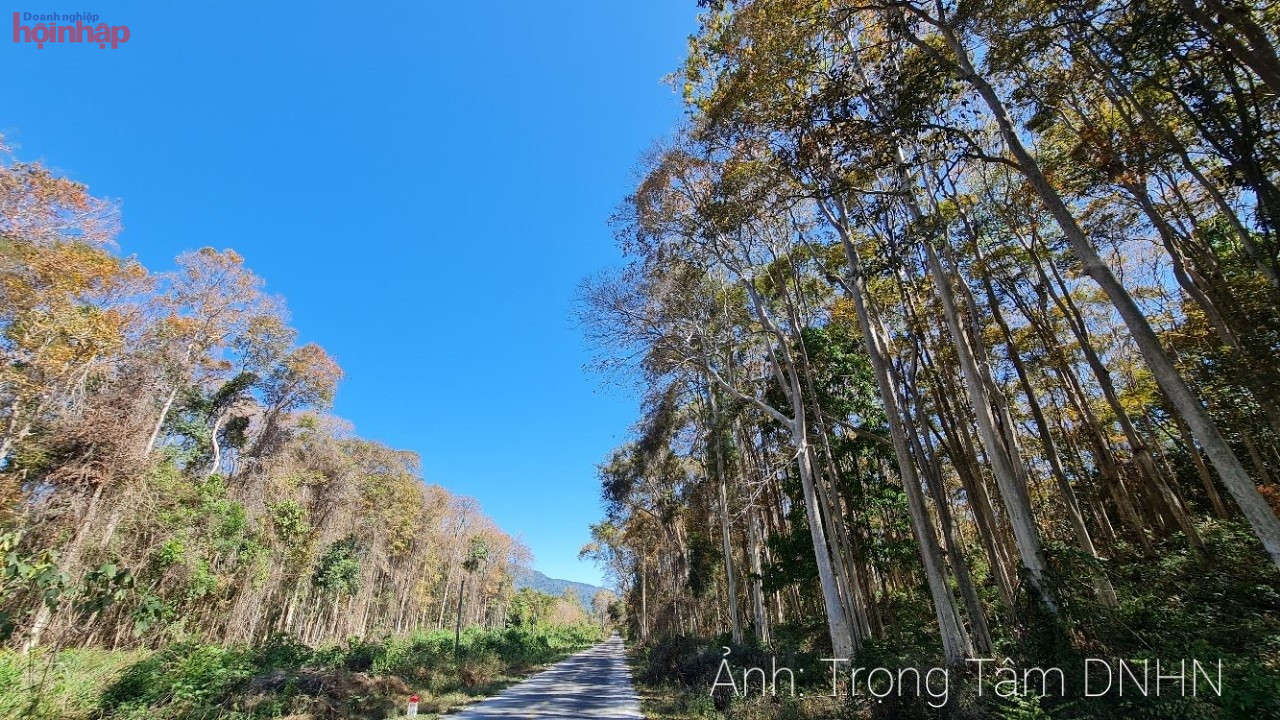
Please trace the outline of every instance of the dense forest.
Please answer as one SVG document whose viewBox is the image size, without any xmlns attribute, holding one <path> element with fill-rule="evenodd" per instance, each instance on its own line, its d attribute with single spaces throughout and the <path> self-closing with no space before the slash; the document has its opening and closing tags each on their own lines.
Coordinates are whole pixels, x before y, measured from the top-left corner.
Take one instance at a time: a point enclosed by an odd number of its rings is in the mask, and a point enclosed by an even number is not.
<svg viewBox="0 0 1280 720">
<path fill-rule="evenodd" d="M 356 436 L 349 424 L 327 412 L 343 371 L 319 345 L 298 343 L 284 306 L 233 250 L 200 249 L 177 257 L 175 270 L 155 274 L 116 250 L 119 206 L 91 194 L 86 186 L 3 152 L 0 162 L 0 599 L 0 640 L 13 650 L 0 656 L 0 714 L 36 715 L 36 706 L 8 693 L 32 678 L 24 667 L 47 667 L 65 649 L 144 651 L 161 647 L 171 663 L 191 657 L 249 663 L 210 688 L 225 694 L 251 674 L 248 656 L 221 648 L 288 647 L 296 663 L 311 657 L 307 648 L 346 647 L 328 659 L 341 665 L 374 652 L 364 639 L 420 637 L 401 649 L 407 673 L 448 656 L 441 648 L 483 644 L 513 671 L 589 642 L 604 619 L 589 597 L 563 600 L 513 586 L 531 559 L 527 549 L 496 526 L 474 501 L 422 481 L 417 457 Z M 501 635 L 502 629 L 577 625 L 598 627 L 576 636 Z M 184 717 L 182 708 L 162 711 L 146 702 L 171 703 L 174 697 L 158 692 L 141 706 L 144 715 Z M 145 657 L 145 653 L 95 659 L 95 667 Z M 493 676 L 467 665 L 468 679 Z M 164 685 L 157 676 L 145 683 L 147 692 Z M 70 717 L 64 706 L 50 716 Z"/>
<path fill-rule="evenodd" d="M 1280 320 L 1280 63 L 1276 51 L 1278 11 L 1274 3 L 1206 1 L 1011 3 L 807 0 L 706 0 L 683 70 L 672 77 L 685 96 L 688 122 L 643 159 L 640 181 L 614 218 L 626 267 L 583 283 L 581 316 L 606 371 L 641 386 L 646 402 L 632 438 L 599 467 L 607 513 L 587 550 L 619 581 L 648 675 L 705 697 L 725 644 L 840 658 L 964 667 L 967 658 L 997 658 L 1018 667 L 1084 657 L 1225 659 L 1229 687 L 1222 697 L 1102 700 L 1086 705 L 1049 697 L 1016 717 L 1280 717 Z M 891 718 L 926 712 L 918 705 L 888 711 Z"/>
</svg>

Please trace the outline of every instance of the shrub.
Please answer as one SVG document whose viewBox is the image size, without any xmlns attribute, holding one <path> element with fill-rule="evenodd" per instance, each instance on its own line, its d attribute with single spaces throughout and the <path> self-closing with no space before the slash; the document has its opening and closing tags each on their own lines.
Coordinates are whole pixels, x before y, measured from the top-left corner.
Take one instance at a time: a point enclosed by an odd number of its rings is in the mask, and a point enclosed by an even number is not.
<svg viewBox="0 0 1280 720">
<path fill-rule="evenodd" d="M 91 718 L 158 718 L 162 720 L 198 720 L 266 718 L 298 713 L 324 718 L 385 717 L 392 707 L 390 699 L 415 691 L 462 697 L 490 693 L 496 684 L 533 667 L 555 661 L 600 639 L 602 634 L 596 627 L 532 627 L 499 629 L 470 628 L 462 634 L 460 652 L 455 656 L 452 631 L 436 630 L 377 641 L 359 638 L 313 650 L 289 635 L 274 635 L 254 648 L 209 645 L 191 641 L 175 643 L 151 654 L 82 650 L 63 652 L 41 687 L 29 690 L 32 660 L 13 653 L 0 653 L 0 719 L 33 717 L 84 720 Z"/>
<path fill-rule="evenodd" d="M 119 713 L 127 716 L 141 713 L 154 717 L 174 717 L 197 716 L 214 713 L 214 706 L 224 699 L 232 690 L 254 674 L 255 667 L 250 654 L 240 649 L 179 642 L 131 666 L 103 693 L 102 708 L 106 713 Z"/>
</svg>

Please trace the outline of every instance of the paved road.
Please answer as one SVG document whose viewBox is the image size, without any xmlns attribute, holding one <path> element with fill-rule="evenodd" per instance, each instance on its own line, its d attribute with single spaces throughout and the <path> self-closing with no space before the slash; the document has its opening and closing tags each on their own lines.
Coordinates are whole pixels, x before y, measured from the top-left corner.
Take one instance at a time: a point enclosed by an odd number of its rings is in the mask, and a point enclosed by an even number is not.
<svg viewBox="0 0 1280 720">
<path fill-rule="evenodd" d="M 470 706 L 459 714 L 444 716 L 450 720 L 498 720 L 512 718 L 529 718 L 575 720 L 581 719 L 644 720 L 626 662 L 624 647 L 620 638 L 615 636 L 591 649 L 573 656 L 491 698 Z"/>
</svg>

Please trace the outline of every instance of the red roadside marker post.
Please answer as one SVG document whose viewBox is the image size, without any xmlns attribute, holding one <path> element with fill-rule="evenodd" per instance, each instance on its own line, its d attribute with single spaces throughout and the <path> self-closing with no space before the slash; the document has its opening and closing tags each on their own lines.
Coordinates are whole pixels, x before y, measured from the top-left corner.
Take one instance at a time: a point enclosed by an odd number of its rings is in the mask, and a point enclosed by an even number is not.
<svg viewBox="0 0 1280 720">
<path fill-rule="evenodd" d="M 410 717 L 414 717 L 418 716 L 418 710 L 419 696 L 415 694 L 409 697 L 407 708 L 406 716 Z"/>
</svg>

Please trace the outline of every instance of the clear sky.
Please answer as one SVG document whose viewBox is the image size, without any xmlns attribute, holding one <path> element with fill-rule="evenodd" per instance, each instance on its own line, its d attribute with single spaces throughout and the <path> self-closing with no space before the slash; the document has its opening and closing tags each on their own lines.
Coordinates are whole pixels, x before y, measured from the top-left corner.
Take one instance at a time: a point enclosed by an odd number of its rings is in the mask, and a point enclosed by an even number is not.
<svg viewBox="0 0 1280 720">
<path fill-rule="evenodd" d="M 335 355 L 347 373 L 334 408 L 364 436 L 421 453 L 426 479 L 477 499 L 505 530 L 522 537 L 536 555 L 536 567 L 551 576 L 598 583 L 599 571 L 575 558 L 590 523 L 601 515 L 594 465 L 625 436 L 636 410 L 634 398 L 582 370 L 590 355 L 569 315 L 578 280 L 620 260 L 605 220 L 630 187 L 639 154 L 680 121 L 679 97 L 661 78 L 678 67 L 698 10 L 693 0 L 503 0 L 495 2 L 67 2 L 39 0 L 6 8 L 0 38 L 0 129 L 21 160 L 41 160 L 124 205 L 120 248 L 154 270 L 167 269 L 178 252 L 203 246 L 234 247 L 288 304 L 302 341 L 316 341 Z M 131 30 L 122 47 L 13 44 L 12 11 L 90 13 Z"/>
</svg>

